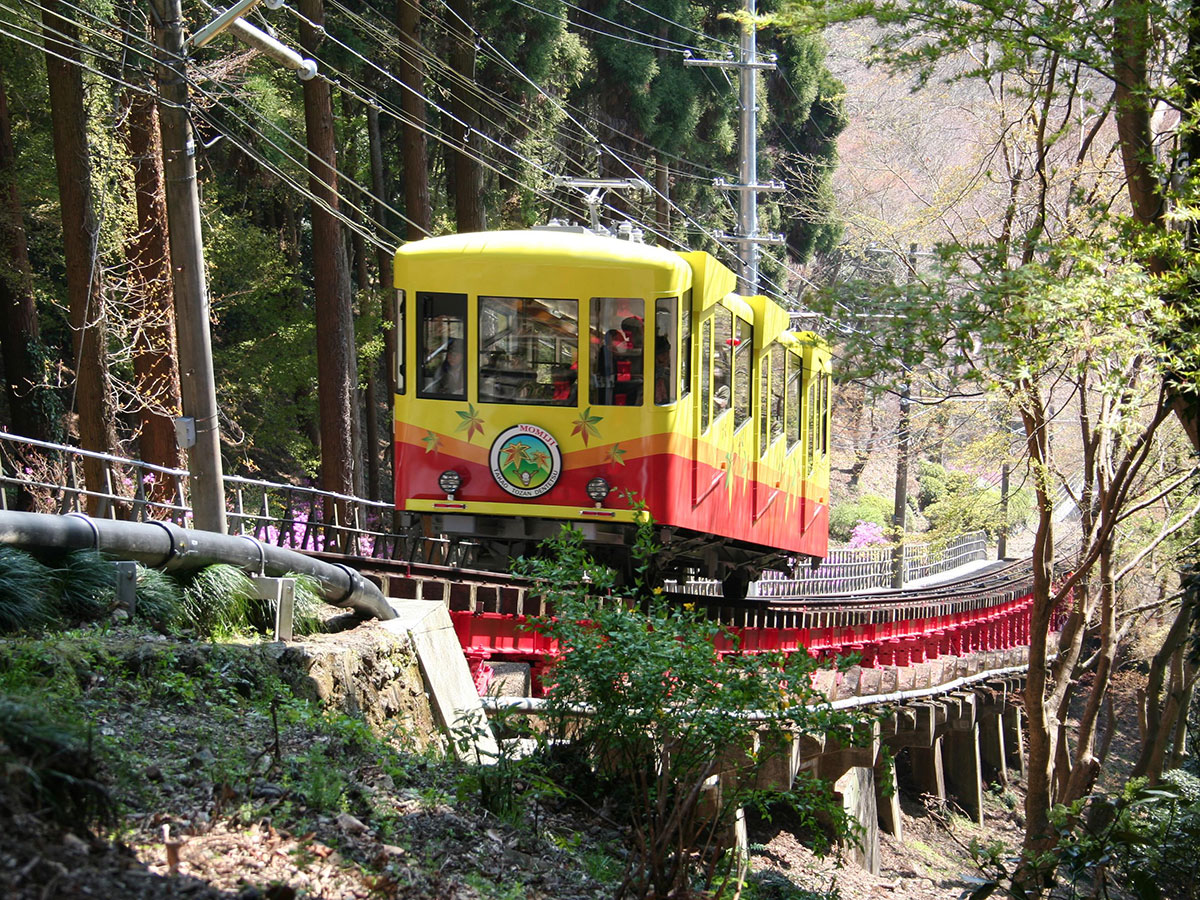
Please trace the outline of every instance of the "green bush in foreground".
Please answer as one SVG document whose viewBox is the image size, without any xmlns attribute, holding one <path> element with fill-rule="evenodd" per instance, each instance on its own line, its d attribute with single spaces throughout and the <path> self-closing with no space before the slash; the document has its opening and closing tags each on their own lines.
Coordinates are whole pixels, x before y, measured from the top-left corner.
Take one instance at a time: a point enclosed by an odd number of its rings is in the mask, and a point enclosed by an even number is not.
<svg viewBox="0 0 1200 900">
<path fill-rule="evenodd" d="M 805 654 L 722 654 L 716 647 L 737 648 L 737 637 L 693 608 L 667 605 L 658 592 L 636 584 L 623 593 L 614 587 L 613 573 L 591 561 L 579 532 L 565 528 L 559 537 L 544 544 L 542 557 L 517 561 L 516 572 L 536 580 L 556 613 L 537 627 L 557 642 L 559 653 L 545 678 L 550 738 L 566 736 L 589 757 L 597 771 L 598 795 L 618 801 L 628 829 L 630 852 L 617 897 L 685 897 L 698 887 L 716 897 L 737 892 L 736 854 L 724 852 L 738 810 L 748 805 L 765 806 L 786 796 L 807 825 L 831 820 L 843 835 L 848 822 L 824 783 L 802 780 L 788 793 L 756 785 L 756 776 L 775 754 L 788 754 L 787 734 L 796 731 L 818 734 L 835 729 L 853 733 L 855 721 L 833 710 L 811 687 L 815 663 Z M 636 548 L 642 574 L 655 551 L 647 524 Z M 638 608 L 631 599 L 649 596 Z"/>
</svg>

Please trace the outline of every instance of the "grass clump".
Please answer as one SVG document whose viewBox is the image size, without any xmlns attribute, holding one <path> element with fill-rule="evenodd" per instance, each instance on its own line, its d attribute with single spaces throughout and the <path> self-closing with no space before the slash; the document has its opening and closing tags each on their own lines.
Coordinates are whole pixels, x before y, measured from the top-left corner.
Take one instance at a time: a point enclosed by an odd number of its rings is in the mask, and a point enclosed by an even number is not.
<svg viewBox="0 0 1200 900">
<path fill-rule="evenodd" d="M 55 605 L 59 619 L 72 624 L 96 620 L 104 615 L 115 602 L 115 571 L 113 562 L 94 550 L 77 550 L 67 554 L 54 570 Z"/>
<path fill-rule="evenodd" d="M 49 569 L 29 554 L 9 547 L 0 547 L 0 632 L 14 632 L 40 627 L 52 619 L 52 599 L 51 588 L 53 580 Z"/>
<path fill-rule="evenodd" d="M 2 798 L 12 812 L 35 812 L 48 814 L 54 821 L 64 826 L 100 824 L 111 821 L 114 809 L 110 795 L 98 778 L 98 764 L 91 751 L 90 742 L 72 726 L 60 720 L 53 720 L 45 709 L 6 697 L 0 697 L 0 763 L 6 774 L 6 788 Z"/>
<path fill-rule="evenodd" d="M 201 635 L 216 637 L 229 637 L 246 632 L 250 627 L 250 613 L 251 599 L 255 593 L 253 583 L 243 571 L 228 564 L 215 564 L 201 570 L 190 577 L 183 590 L 183 608 L 187 622 Z"/>
<path fill-rule="evenodd" d="M 136 617 L 148 622 L 160 631 L 169 632 L 183 625 L 187 618 L 183 592 L 179 584 L 174 578 L 160 570 L 144 567 L 139 564 L 137 569 L 136 606 Z"/>
</svg>

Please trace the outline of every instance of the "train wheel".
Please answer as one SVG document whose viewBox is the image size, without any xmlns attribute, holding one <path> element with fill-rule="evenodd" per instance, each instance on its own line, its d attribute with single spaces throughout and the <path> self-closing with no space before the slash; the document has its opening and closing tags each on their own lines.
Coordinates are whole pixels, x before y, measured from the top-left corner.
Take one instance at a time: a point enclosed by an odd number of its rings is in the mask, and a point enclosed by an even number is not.
<svg viewBox="0 0 1200 900">
<path fill-rule="evenodd" d="M 722 591 L 725 601 L 732 603 L 740 603 L 745 600 L 753 573 L 748 569 L 739 566 L 731 570 L 722 581 Z"/>
</svg>

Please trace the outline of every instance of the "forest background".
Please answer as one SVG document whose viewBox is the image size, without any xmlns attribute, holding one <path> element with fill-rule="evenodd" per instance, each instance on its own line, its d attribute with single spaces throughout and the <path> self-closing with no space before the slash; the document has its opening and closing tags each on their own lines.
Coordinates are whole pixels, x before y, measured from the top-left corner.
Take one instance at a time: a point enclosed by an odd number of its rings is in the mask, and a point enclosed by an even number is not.
<svg viewBox="0 0 1200 900">
<path fill-rule="evenodd" d="M 1105 754 L 1103 720 L 1110 676 L 1134 634 L 1152 632 L 1137 773 L 1155 780 L 1182 751 L 1197 669 L 1187 655 L 1197 596 L 1186 570 L 1195 548 L 1196 347 L 1194 186 L 1199 18 L 1187 7 L 1124 0 L 1110 5 L 922 2 L 761 6 L 760 50 L 778 55 L 760 86 L 761 177 L 784 179 L 788 191 L 762 203 L 762 228 L 786 234 L 786 248 L 763 259 L 764 290 L 801 309 L 838 344 L 848 492 L 858 486 L 875 450 L 911 436 L 910 409 L 931 410 L 921 455 L 962 468 L 964 454 L 1013 471 L 1034 497 L 1035 630 L 1028 704 L 1032 732 L 1026 861 L 1051 846 L 1050 809 L 1088 796 Z M 733 4 L 449 0 L 384 4 L 300 1 L 268 15 L 276 34 L 318 62 L 321 75 L 305 83 L 225 36 L 187 60 L 199 169 L 225 464 L 233 471 L 315 481 L 328 490 L 386 498 L 392 249 L 429 234 L 587 219 L 582 192 L 556 185 L 555 176 L 644 177 L 652 192 L 607 197 L 608 218 L 632 217 L 655 242 L 709 250 L 728 263 L 735 204 L 713 181 L 736 172 L 736 82 L 719 69 L 685 67 L 683 59 L 732 53 L 741 24 Z M 0 7 L 0 296 L 7 421 L 17 433 L 179 465 L 172 423 L 180 400 L 153 79 L 153 37 L 169 6 L 20 0 Z M 1063 491 L 1082 509 L 1076 564 L 1067 580 L 1058 577 L 1054 510 Z M 189 33 L 214 14 L 199 3 L 184 10 Z M 1061 638 L 1044 639 L 1054 610 L 1069 614 Z M 898 77 L 881 81 L 859 65 L 870 58 Z M 965 464 L 978 490 L 982 468 Z"/>
</svg>

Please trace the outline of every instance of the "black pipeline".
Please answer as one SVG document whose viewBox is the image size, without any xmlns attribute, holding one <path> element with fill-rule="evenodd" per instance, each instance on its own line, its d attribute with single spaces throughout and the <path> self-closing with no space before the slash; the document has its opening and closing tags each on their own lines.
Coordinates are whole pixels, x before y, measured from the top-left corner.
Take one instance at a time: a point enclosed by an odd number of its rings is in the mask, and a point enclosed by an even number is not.
<svg viewBox="0 0 1200 900">
<path fill-rule="evenodd" d="M 173 523 L 154 521 L 144 523 L 92 518 L 76 513 L 64 515 L 0 511 L 0 544 L 30 549 L 80 550 L 90 548 L 114 557 L 137 561 L 149 567 L 170 571 L 199 568 L 216 563 L 230 564 L 255 574 L 276 577 L 292 574 L 311 576 L 319 583 L 322 599 L 334 606 L 351 609 L 361 616 L 389 620 L 397 616 L 378 587 L 354 570 L 340 564 L 323 562 L 287 549 L 263 543 L 254 538 L 181 528 Z"/>
</svg>

